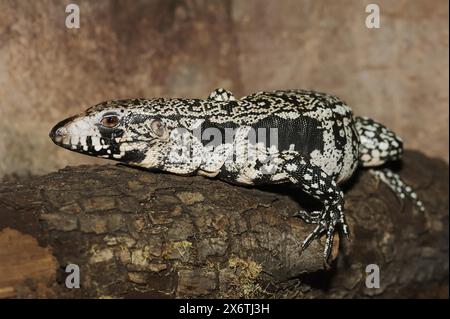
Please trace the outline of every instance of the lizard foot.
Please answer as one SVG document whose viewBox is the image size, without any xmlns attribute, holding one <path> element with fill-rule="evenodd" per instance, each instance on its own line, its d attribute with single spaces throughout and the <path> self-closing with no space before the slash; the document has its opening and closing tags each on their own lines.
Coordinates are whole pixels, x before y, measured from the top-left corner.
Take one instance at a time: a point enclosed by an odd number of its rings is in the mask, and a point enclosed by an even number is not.
<svg viewBox="0 0 450 319">
<path fill-rule="evenodd" d="M 338 204 L 339 205 L 329 206 L 322 212 L 316 211 L 308 213 L 302 212 L 298 215 L 306 222 L 312 224 L 317 224 L 314 230 L 306 237 L 302 243 L 302 250 L 304 250 L 310 245 L 312 241 L 320 237 L 324 232 L 326 235 L 326 239 L 323 257 L 326 265 L 331 253 L 333 245 L 333 238 L 337 225 L 341 225 L 343 233 L 349 239 L 349 233 L 343 212 L 342 205 Z"/>
</svg>

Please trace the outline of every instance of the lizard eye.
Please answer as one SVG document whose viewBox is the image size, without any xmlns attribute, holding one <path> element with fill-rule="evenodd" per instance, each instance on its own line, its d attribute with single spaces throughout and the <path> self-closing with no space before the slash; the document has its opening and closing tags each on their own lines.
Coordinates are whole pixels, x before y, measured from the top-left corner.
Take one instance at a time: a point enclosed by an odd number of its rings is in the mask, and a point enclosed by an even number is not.
<svg viewBox="0 0 450 319">
<path fill-rule="evenodd" d="M 159 120 L 153 120 L 150 125 L 151 129 L 155 134 L 159 136 L 163 136 L 165 132 L 165 126 L 163 122 Z"/>
<path fill-rule="evenodd" d="M 119 121 L 119 117 L 114 115 L 107 115 L 109 116 L 104 116 L 100 122 L 101 124 L 102 125 L 108 128 L 113 128 L 118 125 Z"/>
</svg>

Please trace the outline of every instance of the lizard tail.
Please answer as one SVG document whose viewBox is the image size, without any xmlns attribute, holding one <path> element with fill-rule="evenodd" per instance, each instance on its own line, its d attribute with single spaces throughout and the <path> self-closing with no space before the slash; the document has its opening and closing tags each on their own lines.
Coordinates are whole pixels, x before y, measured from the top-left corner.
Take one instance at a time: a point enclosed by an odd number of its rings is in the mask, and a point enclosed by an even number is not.
<svg viewBox="0 0 450 319">
<path fill-rule="evenodd" d="M 419 200 L 417 195 L 413 189 L 402 181 L 401 177 L 397 174 L 386 168 L 381 169 L 373 169 L 369 170 L 371 174 L 375 175 L 378 178 L 390 187 L 393 192 L 401 199 L 407 198 L 412 201 L 414 205 L 420 212 L 424 212 L 425 208 L 422 202 Z"/>
<path fill-rule="evenodd" d="M 383 125 L 367 117 L 355 117 L 356 122 L 355 125 L 360 139 L 359 158 L 361 165 L 365 167 L 371 167 L 383 165 L 387 162 L 398 160 L 402 157 L 403 151 L 403 144 L 401 139 L 392 131 L 387 128 Z M 419 199 L 417 195 L 413 189 L 402 181 L 401 177 L 387 168 L 381 168 L 379 169 L 371 169 L 370 172 L 383 182 L 395 193 L 398 198 L 403 199 L 407 198 L 412 201 L 415 207 L 422 212 L 426 210 L 423 204 Z"/>
<path fill-rule="evenodd" d="M 359 159 L 362 166 L 367 167 L 379 166 L 389 161 L 397 160 L 401 158 L 403 151 L 403 144 L 401 139 L 392 131 L 387 128 L 383 125 L 367 117 L 355 117 L 355 124 L 360 140 L 359 154 Z"/>
</svg>

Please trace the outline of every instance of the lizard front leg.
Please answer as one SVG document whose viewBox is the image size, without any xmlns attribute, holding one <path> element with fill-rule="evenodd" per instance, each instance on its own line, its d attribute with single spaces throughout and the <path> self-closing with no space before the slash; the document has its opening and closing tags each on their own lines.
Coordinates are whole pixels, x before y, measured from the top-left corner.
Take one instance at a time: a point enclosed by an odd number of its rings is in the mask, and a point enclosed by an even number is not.
<svg viewBox="0 0 450 319">
<path fill-rule="evenodd" d="M 289 177 L 290 182 L 297 186 L 305 192 L 320 201 L 324 207 L 322 211 L 309 213 L 305 212 L 299 213 L 299 216 L 307 222 L 317 224 L 316 228 L 305 239 L 302 244 L 302 250 L 306 249 L 313 240 L 319 237 L 322 233 L 326 232 L 326 241 L 323 255 L 325 262 L 327 261 L 332 249 L 334 232 L 337 225 L 341 225 L 343 233 L 348 237 L 348 227 L 346 223 L 343 209 L 344 201 L 344 195 L 338 186 L 334 178 L 325 172 L 319 167 L 310 163 L 302 158 L 298 157 L 286 161 L 284 165 L 284 171 Z"/>
</svg>

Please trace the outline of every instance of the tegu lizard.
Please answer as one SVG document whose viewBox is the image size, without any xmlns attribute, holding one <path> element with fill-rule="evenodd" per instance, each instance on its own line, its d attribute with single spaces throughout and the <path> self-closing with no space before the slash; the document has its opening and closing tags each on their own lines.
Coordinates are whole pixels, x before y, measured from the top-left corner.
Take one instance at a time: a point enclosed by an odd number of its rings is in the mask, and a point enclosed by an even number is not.
<svg viewBox="0 0 450 319">
<path fill-rule="evenodd" d="M 338 225 L 345 236 L 349 235 L 344 212 L 344 194 L 340 187 L 360 167 L 371 167 L 380 166 L 389 161 L 399 160 L 402 155 L 402 140 L 390 130 L 370 118 L 353 116 L 352 110 L 339 98 L 320 92 L 301 90 L 282 90 L 256 93 L 237 99 L 228 90 L 216 89 L 205 99 L 162 98 L 114 100 L 101 103 L 89 108 L 83 113 L 66 119 L 54 126 L 49 135 L 57 145 L 76 152 L 114 160 L 131 165 L 185 175 L 197 174 L 221 179 L 236 184 L 253 185 L 289 183 L 323 203 L 323 210 L 310 212 L 302 211 L 297 214 L 306 222 L 316 224 L 315 229 L 303 240 L 302 249 L 325 232 L 326 238 L 323 256 L 326 263 L 331 251 L 335 229 Z M 402 198 L 409 197 L 421 211 L 425 209 L 413 190 L 403 182 L 397 174 L 383 168 L 373 172 Z"/>
</svg>

